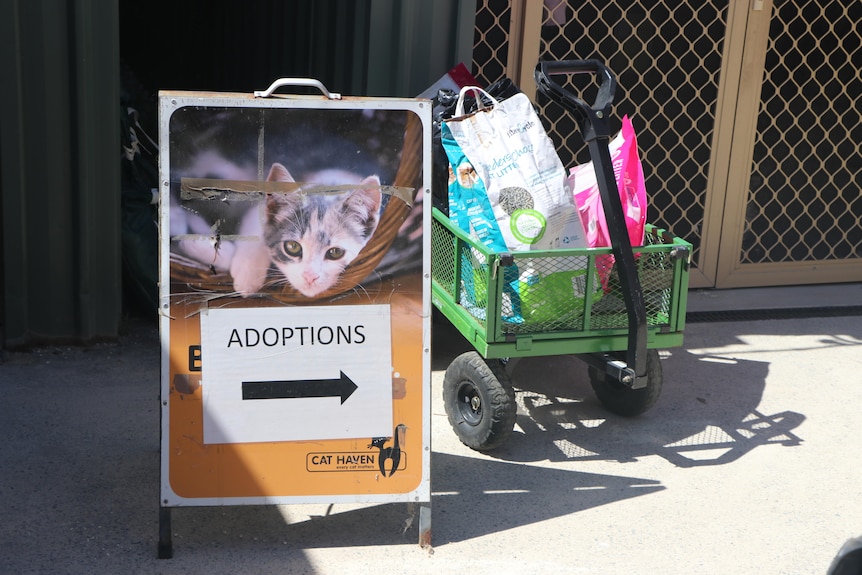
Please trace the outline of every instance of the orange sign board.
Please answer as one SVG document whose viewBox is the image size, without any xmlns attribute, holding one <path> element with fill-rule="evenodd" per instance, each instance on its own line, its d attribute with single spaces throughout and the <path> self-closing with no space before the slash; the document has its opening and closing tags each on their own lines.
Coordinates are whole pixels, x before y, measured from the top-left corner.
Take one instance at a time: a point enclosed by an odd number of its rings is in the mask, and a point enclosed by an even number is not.
<svg viewBox="0 0 862 575">
<path fill-rule="evenodd" d="M 266 98 L 229 94 L 165 92 L 160 94 L 161 230 L 162 454 L 161 503 L 166 506 L 344 501 L 359 502 L 430 501 L 430 450 L 430 234 L 424 233 L 430 224 L 430 102 L 420 100 L 349 98 L 336 100 L 306 96 Z"/>
</svg>

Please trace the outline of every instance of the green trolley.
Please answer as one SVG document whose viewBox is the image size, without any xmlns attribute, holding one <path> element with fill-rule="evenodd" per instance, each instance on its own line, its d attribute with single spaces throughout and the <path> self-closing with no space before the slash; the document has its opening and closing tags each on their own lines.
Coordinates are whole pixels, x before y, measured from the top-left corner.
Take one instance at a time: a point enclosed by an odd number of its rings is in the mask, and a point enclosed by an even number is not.
<svg viewBox="0 0 862 575">
<path fill-rule="evenodd" d="M 646 224 L 644 246 L 630 246 L 608 148 L 610 133 L 607 117 L 617 84 L 609 70 L 597 60 L 539 62 L 535 74 L 539 90 L 574 114 L 589 148 L 611 238 L 612 247 L 495 253 L 460 229 L 435 207 L 432 220 L 432 303 L 475 348 L 455 358 L 446 370 L 443 387 L 444 405 L 451 425 L 463 444 L 477 450 L 490 450 L 503 444 L 514 428 L 516 411 L 515 392 L 505 366 L 513 358 L 575 354 L 587 363 L 590 382 L 598 398 L 609 411 L 626 416 L 639 415 L 654 405 L 662 388 L 662 371 L 658 350 L 682 345 L 687 297 L 691 244 L 665 230 Z M 592 106 L 569 92 L 552 78 L 564 74 L 594 74 L 598 82 L 597 96 Z M 546 278 L 532 286 L 529 277 Z"/>
</svg>

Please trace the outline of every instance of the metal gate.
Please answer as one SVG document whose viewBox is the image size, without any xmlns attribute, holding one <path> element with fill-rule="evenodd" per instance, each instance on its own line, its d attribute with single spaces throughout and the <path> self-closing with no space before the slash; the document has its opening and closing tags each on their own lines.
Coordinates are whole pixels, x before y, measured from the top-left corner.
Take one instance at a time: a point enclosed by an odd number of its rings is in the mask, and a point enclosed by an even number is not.
<svg viewBox="0 0 862 575">
<path fill-rule="evenodd" d="M 630 115 L 636 128 L 650 196 L 650 221 L 674 231 L 694 244 L 692 287 L 731 287 L 862 281 L 862 169 L 860 108 L 862 53 L 857 23 L 862 20 L 862 2 L 855 0 L 787 0 L 773 7 L 771 0 L 734 0 L 704 3 L 639 0 L 585 0 L 574 4 L 563 0 L 479 0 L 477 10 L 473 68 L 478 79 L 487 85 L 507 75 L 533 97 L 532 69 L 537 60 L 600 58 L 616 73 L 621 87 L 615 105 L 615 116 Z M 573 120 L 553 103 L 539 100 L 540 113 L 567 166 L 588 160 Z"/>
</svg>

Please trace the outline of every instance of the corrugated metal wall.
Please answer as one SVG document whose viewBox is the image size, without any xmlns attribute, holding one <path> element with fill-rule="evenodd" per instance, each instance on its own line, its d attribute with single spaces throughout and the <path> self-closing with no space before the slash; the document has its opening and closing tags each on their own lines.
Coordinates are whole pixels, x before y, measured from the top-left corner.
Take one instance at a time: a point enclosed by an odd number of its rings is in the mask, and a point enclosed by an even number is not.
<svg viewBox="0 0 862 575">
<path fill-rule="evenodd" d="M 144 2 L 123 2 L 120 8 L 122 32 L 121 43 L 123 59 L 138 75 L 143 83 L 154 90 L 169 89 L 250 92 L 265 88 L 276 76 L 307 76 L 313 72 L 326 84 L 361 87 L 367 67 L 367 49 L 371 0 L 320 0 L 313 2 L 297 2 L 226 0 L 185 0 L 181 2 L 151 0 Z"/>
<path fill-rule="evenodd" d="M 118 88 L 118 2 L 27 0 L 6 0 L 0 4 L 0 128 L 0 172 L 2 176 L 3 309 L 1 318 L 7 347 L 47 341 L 83 341 L 116 336 L 121 304 L 119 239 Z"/>
<path fill-rule="evenodd" d="M 317 0 L 310 2 L 223 0 L 215 3 L 210 0 L 151 0 L 147 2 L 123 2 L 121 8 L 123 58 L 149 87 L 156 89 L 204 90 L 247 92 L 264 89 L 277 77 L 313 77 L 320 80 L 331 90 L 350 95 L 413 97 L 459 61 L 470 63 L 476 0 Z"/>
<path fill-rule="evenodd" d="M 120 137 L 119 111 L 120 57 L 146 88 L 247 92 L 266 88 L 276 77 L 318 77 L 331 90 L 354 95 L 410 97 L 421 92 L 458 62 L 470 63 L 476 0 L 317 0 L 310 2 L 223 0 L 145 1 L 93 0 L 4 0 L 0 5 L 0 174 L 2 178 L 2 302 L 0 324 L 6 347 L 61 341 L 81 342 L 117 336 L 122 313 L 120 242 Z"/>
</svg>

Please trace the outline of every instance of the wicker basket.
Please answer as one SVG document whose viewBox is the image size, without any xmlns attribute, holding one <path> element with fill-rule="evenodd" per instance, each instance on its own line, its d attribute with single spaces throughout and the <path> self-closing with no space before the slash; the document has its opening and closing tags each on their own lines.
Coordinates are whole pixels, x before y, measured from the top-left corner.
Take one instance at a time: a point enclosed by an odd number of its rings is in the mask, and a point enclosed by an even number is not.
<svg viewBox="0 0 862 575">
<path fill-rule="evenodd" d="M 282 280 L 279 273 L 271 268 L 265 284 L 260 293 L 286 303 L 308 303 L 327 299 L 353 289 L 373 272 L 389 249 L 412 208 L 408 203 L 393 198 L 385 207 L 378 225 L 370 240 L 356 258 L 346 267 L 338 284 L 312 298 L 303 295 Z M 201 263 L 194 261 L 172 252 L 170 266 L 172 292 L 183 291 L 227 293 L 234 292 L 233 280 L 229 273 L 216 271 Z M 407 113 L 404 135 L 404 141 L 399 168 L 393 186 L 414 188 L 414 197 L 422 182 L 422 122 L 415 114 Z M 186 285 L 186 289 L 180 288 L 176 284 Z"/>
</svg>

